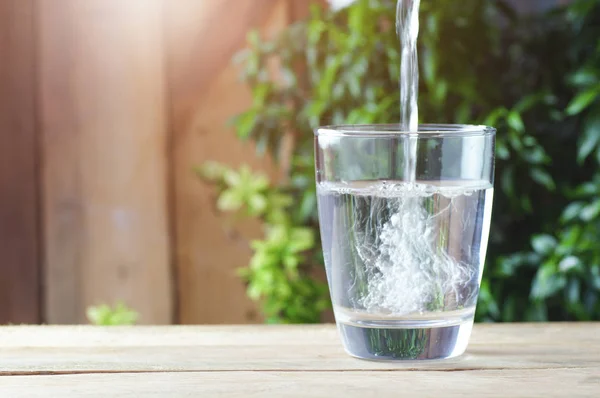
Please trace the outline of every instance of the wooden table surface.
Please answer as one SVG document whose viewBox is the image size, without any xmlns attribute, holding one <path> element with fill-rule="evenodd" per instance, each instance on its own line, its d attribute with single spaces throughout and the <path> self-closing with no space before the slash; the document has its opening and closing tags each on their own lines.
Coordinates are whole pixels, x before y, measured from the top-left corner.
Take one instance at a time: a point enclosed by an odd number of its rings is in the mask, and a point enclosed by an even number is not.
<svg viewBox="0 0 600 398">
<path fill-rule="evenodd" d="M 220 395 L 236 397 L 306 397 L 401 396 L 458 397 L 467 394 L 472 397 L 488 396 L 505 397 L 600 397 L 600 323 L 560 324 L 518 324 L 476 325 L 467 353 L 460 358 L 444 361 L 383 363 L 363 361 L 349 357 L 342 349 L 335 327 L 330 325 L 306 326 L 224 326 L 120 327 L 102 328 L 86 326 L 65 327 L 53 326 L 16 326 L 0 328 L 0 397 L 128 397 L 132 396 L 169 397 L 202 397 Z"/>
</svg>

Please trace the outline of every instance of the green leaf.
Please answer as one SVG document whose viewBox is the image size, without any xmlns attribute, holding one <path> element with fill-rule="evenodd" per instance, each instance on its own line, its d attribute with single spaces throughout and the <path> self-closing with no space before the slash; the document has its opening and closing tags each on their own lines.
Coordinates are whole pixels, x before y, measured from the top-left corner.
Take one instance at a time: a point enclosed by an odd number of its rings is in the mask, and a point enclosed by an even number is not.
<svg viewBox="0 0 600 398">
<path fill-rule="evenodd" d="M 319 20 L 312 20 L 308 26 L 308 41 L 313 45 L 317 44 L 321 38 L 322 33 L 326 30 L 326 26 L 324 22 Z"/>
<path fill-rule="evenodd" d="M 504 160 L 508 160 L 510 157 L 510 152 L 504 142 L 499 140 L 497 143 L 496 148 L 496 154 L 498 158 Z"/>
<path fill-rule="evenodd" d="M 236 191 L 232 190 L 225 190 L 219 197 L 217 203 L 217 207 L 222 211 L 236 211 L 240 209 L 244 204 L 243 199 Z"/>
<path fill-rule="evenodd" d="M 255 126 L 258 117 L 258 113 L 253 109 L 250 110 L 239 115 L 234 119 L 234 123 L 236 127 L 237 136 L 243 140 L 249 138 Z"/>
<path fill-rule="evenodd" d="M 517 253 L 508 257 L 499 259 L 499 267 L 498 274 L 503 277 L 509 277 L 515 275 L 521 266 L 525 263 L 523 254 Z"/>
<path fill-rule="evenodd" d="M 555 191 L 556 187 L 555 183 L 552 177 L 548 172 L 543 169 L 537 167 L 530 170 L 530 175 L 534 181 L 543 186 L 550 191 Z"/>
<path fill-rule="evenodd" d="M 525 126 L 522 119 L 520 114 L 514 111 L 510 111 L 508 115 L 507 120 L 509 127 L 518 132 L 522 132 L 525 130 Z"/>
<path fill-rule="evenodd" d="M 597 148 L 600 141 L 600 108 L 596 112 L 592 112 L 588 118 L 585 121 L 583 125 L 583 131 L 578 143 L 578 151 L 577 160 L 581 165 L 596 147 Z"/>
<path fill-rule="evenodd" d="M 576 188 L 575 193 L 577 196 L 581 197 L 585 197 L 598 194 L 598 185 L 592 182 L 589 182 L 582 184 Z"/>
<path fill-rule="evenodd" d="M 330 57 L 326 65 L 325 72 L 322 79 L 318 84 L 319 99 L 322 101 L 328 97 L 332 91 L 334 83 L 341 65 L 340 58 Z"/>
<path fill-rule="evenodd" d="M 508 112 L 509 111 L 505 108 L 501 107 L 496 109 L 490 113 L 487 117 L 484 122 L 485 125 L 490 126 L 497 126 L 498 124 L 499 119 L 505 117 Z"/>
<path fill-rule="evenodd" d="M 249 298 L 255 301 L 256 301 L 261 298 L 262 292 L 262 291 L 260 287 L 255 283 L 250 283 L 248 286 L 247 290 L 247 294 Z"/>
<path fill-rule="evenodd" d="M 307 116 L 316 118 L 318 121 L 325 109 L 326 105 L 327 104 L 323 101 L 317 100 L 318 101 L 313 101 L 308 103 L 306 109 L 305 107 L 305 112 Z"/>
<path fill-rule="evenodd" d="M 265 196 L 261 194 L 253 194 L 249 199 L 247 203 L 250 214 L 257 215 L 262 214 L 266 210 L 267 206 L 267 200 Z"/>
<path fill-rule="evenodd" d="M 545 263 L 538 271 L 533 282 L 531 292 L 531 298 L 537 300 L 544 300 L 554 295 L 566 287 L 567 280 L 565 276 L 557 273 L 555 265 L 551 263 Z"/>
<path fill-rule="evenodd" d="M 249 267 L 253 271 L 259 271 L 266 268 L 277 266 L 278 257 L 265 247 L 255 248 L 255 252 L 251 259 Z"/>
<path fill-rule="evenodd" d="M 275 245 L 279 245 L 287 243 L 288 239 L 288 231 L 285 225 L 281 225 L 270 226 L 268 233 L 268 239 L 270 243 Z"/>
<path fill-rule="evenodd" d="M 135 324 L 140 314 L 129 308 L 123 302 L 118 302 L 113 309 L 107 305 L 93 306 L 86 309 L 86 314 L 91 324 L 102 326 L 108 326 L 131 325 Z"/>
<path fill-rule="evenodd" d="M 573 202 L 568 205 L 563 212 L 561 217 L 561 221 L 564 223 L 571 221 L 579 217 L 580 213 L 584 206 L 584 202 Z"/>
<path fill-rule="evenodd" d="M 444 80 L 439 80 L 434 87 L 433 98 L 439 103 L 443 102 L 446 99 L 448 91 L 448 82 Z"/>
<path fill-rule="evenodd" d="M 571 255 L 566 257 L 560 261 L 558 267 L 560 272 L 565 273 L 581 268 L 581 262 L 579 258 Z"/>
<path fill-rule="evenodd" d="M 287 269 L 291 270 L 295 270 L 298 266 L 300 260 L 297 255 L 289 254 L 283 258 L 283 264 Z"/>
<path fill-rule="evenodd" d="M 600 96 L 600 84 L 588 89 L 578 94 L 571 102 L 566 109 L 566 113 L 571 116 L 576 115 L 582 112 Z"/>
<path fill-rule="evenodd" d="M 316 192 L 311 190 L 304 193 L 300 207 L 299 213 L 301 220 L 305 220 L 309 219 L 311 215 L 312 215 L 316 208 Z"/>
<path fill-rule="evenodd" d="M 536 165 L 540 165 L 548 162 L 549 159 L 545 152 L 543 148 L 539 146 L 536 146 L 523 155 L 529 164 Z"/>
<path fill-rule="evenodd" d="M 314 246 L 314 234 L 312 230 L 307 228 L 297 228 L 292 231 L 289 247 L 292 252 L 299 252 L 307 250 Z"/>
<path fill-rule="evenodd" d="M 108 325 L 110 317 L 110 308 L 106 305 L 102 305 L 100 306 L 94 306 L 87 308 L 86 313 L 88 319 L 91 324 L 98 325 Z"/>
<path fill-rule="evenodd" d="M 289 223 L 289 215 L 284 209 L 280 208 L 276 208 L 274 209 L 270 209 L 267 213 L 265 218 L 267 223 L 274 225 L 281 225 Z"/>
<path fill-rule="evenodd" d="M 600 199 L 597 199 L 590 204 L 586 206 L 581 210 L 580 217 L 582 220 L 587 222 L 596 219 L 600 213 Z"/>
<path fill-rule="evenodd" d="M 510 144 L 513 148 L 515 151 L 520 152 L 523 150 L 523 144 L 522 137 L 518 131 L 513 129 L 509 131 L 508 139 Z"/>
<path fill-rule="evenodd" d="M 260 109 L 264 106 L 271 89 L 271 85 L 264 83 L 256 85 L 253 89 L 253 98 L 254 110 L 258 111 Z"/>
<path fill-rule="evenodd" d="M 353 7 L 350 7 L 348 13 L 348 24 L 350 32 L 362 32 L 364 28 L 364 10 L 365 2 L 360 2 Z"/>
<path fill-rule="evenodd" d="M 587 66 L 580 69 L 572 75 L 569 79 L 572 85 L 581 87 L 590 85 L 598 82 L 598 70 Z"/>
<path fill-rule="evenodd" d="M 565 256 L 571 254 L 575 249 L 576 244 L 582 233 L 582 229 L 580 225 L 573 225 L 561 233 L 559 245 L 555 253 L 560 256 Z"/>
<path fill-rule="evenodd" d="M 557 245 L 557 240 L 553 236 L 547 235 L 537 235 L 532 238 L 531 244 L 534 250 L 538 253 L 544 255 L 548 255 L 554 250 Z"/>
<path fill-rule="evenodd" d="M 116 304 L 113 315 L 112 322 L 113 325 L 131 325 L 135 324 L 139 316 L 137 312 L 133 311 L 124 304 L 125 303 L 120 302 Z"/>
<path fill-rule="evenodd" d="M 275 209 L 281 209 L 289 207 L 293 203 L 293 199 L 291 195 L 281 193 L 276 191 L 273 191 L 268 193 L 268 201 L 270 208 Z"/>
<path fill-rule="evenodd" d="M 269 186 L 269 179 L 264 175 L 260 174 L 257 174 L 249 176 L 249 179 L 251 179 L 251 187 L 256 191 L 262 191 L 266 190 Z"/>
</svg>

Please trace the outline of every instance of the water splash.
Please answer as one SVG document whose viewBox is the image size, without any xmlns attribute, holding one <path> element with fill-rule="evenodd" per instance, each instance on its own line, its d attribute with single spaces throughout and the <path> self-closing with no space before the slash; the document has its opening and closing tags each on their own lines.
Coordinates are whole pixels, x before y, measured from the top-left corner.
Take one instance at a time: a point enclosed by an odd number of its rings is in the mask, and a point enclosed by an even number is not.
<svg viewBox="0 0 600 398">
<path fill-rule="evenodd" d="M 425 194 L 406 189 L 402 195 L 396 194 L 392 199 L 384 197 L 373 197 L 371 204 L 375 208 L 379 207 L 393 215 L 382 225 L 378 235 L 377 249 L 362 260 L 369 265 L 368 294 L 363 297 L 360 304 L 369 312 L 387 312 L 398 315 L 430 311 L 441 311 L 446 307 L 454 307 L 459 303 L 464 302 L 463 289 L 473 278 L 477 269 L 448 255 L 446 250 L 440 247 L 440 224 L 454 212 L 454 198 L 461 195 L 470 196 L 473 191 L 453 192 L 444 200 L 445 206 L 432 212 L 426 211 L 424 203 Z"/>
<path fill-rule="evenodd" d="M 420 183 L 390 182 L 380 182 L 362 187 L 356 184 L 324 183 L 319 184 L 318 191 L 321 198 L 334 196 L 339 201 L 336 210 L 343 219 L 340 229 L 345 237 L 339 236 L 341 246 L 348 248 L 349 252 L 342 251 L 334 254 L 345 267 L 350 267 L 351 283 L 345 286 L 352 308 L 361 309 L 370 314 L 384 314 L 388 316 L 401 316 L 434 312 L 453 311 L 471 306 L 477 293 L 475 286 L 480 265 L 469 249 L 456 251 L 461 245 L 465 233 L 465 248 L 473 247 L 473 237 L 468 234 L 475 230 L 474 224 L 480 219 L 473 216 L 484 197 L 482 192 L 490 189 L 489 183 L 475 182 L 456 185 L 433 185 Z"/>
</svg>

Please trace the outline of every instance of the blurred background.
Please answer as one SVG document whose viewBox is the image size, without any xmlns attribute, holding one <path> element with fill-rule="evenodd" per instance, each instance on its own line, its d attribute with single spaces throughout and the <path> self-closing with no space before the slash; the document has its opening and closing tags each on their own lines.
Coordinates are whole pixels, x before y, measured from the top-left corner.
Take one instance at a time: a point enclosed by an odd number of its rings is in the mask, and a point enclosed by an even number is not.
<svg viewBox="0 0 600 398">
<path fill-rule="evenodd" d="M 399 44 L 394 32 L 395 0 L 126 0 L 0 0 L 0 323 L 168 324 L 318 322 L 332 320 L 319 242 L 312 148 L 312 128 L 334 123 L 393 123 L 399 121 Z M 420 40 L 421 76 L 420 112 L 423 122 L 489 124 L 498 128 L 496 192 L 490 242 L 477 313 L 478 321 L 600 320 L 600 0 L 439 0 L 422 2 Z"/>
</svg>

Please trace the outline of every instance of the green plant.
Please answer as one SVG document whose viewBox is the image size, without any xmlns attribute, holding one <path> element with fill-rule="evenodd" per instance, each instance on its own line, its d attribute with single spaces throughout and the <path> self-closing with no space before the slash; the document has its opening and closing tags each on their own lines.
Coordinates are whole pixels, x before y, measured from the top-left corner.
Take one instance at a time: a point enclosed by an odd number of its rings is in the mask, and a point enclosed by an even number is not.
<svg viewBox="0 0 600 398">
<path fill-rule="evenodd" d="M 319 321 L 321 312 L 329 306 L 326 286 L 323 282 L 311 277 L 307 264 L 320 261 L 315 246 L 315 234 L 313 229 L 303 226 L 297 219 L 302 215 L 292 211 L 293 198 L 287 191 L 271 186 L 266 176 L 252 173 L 247 166 L 243 166 L 238 170 L 229 169 L 217 163 L 210 162 L 205 164 L 197 170 L 200 176 L 217 184 L 220 192 L 217 202 L 219 210 L 235 212 L 239 215 L 257 217 L 261 219 L 265 226 L 265 239 L 250 243 L 254 253 L 248 268 L 240 268 L 240 275 L 248 282 L 247 295 L 254 300 L 263 300 L 263 311 L 268 322 L 273 323 L 285 322 L 302 323 L 314 323 Z"/>
<path fill-rule="evenodd" d="M 600 2 L 593 0 L 582 0 L 574 3 L 567 11 L 566 16 L 573 29 L 571 56 L 575 61 L 576 68 L 567 75 L 568 85 L 574 89 L 576 94 L 566 107 L 562 117 L 571 122 L 574 130 L 580 132 L 576 149 L 570 153 L 570 165 L 574 166 L 575 175 L 561 181 L 561 191 L 569 201 L 559 218 L 542 228 L 545 233 L 535 234 L 531 239 L 531 249 L 508 256 L 500 260 L 501 276 L 510 277 L 525 275 L 533 275 L 528 297 L 529 305 L 519 310 L 519 303 L 510 296 L 503 308 L 502 319 L 511 321 L 523 318 L 531 320 L 563 319 L 576 320 L 600 319 L 600 248 L 597 243 L 600 236 L 600 151 L 600 43 L 598 39 L 600 15 Z"/>
<path fill-rule="evenodd" d="M 600 8 L 598 0 L 581 0 L 541 15 L 519 15 L 502 1 L 463 0 L 459 7 L 454 0 L 422 3 L 420 114 L 424 122 L 483 123 L 498 127 L 496 194 L 487 263 L 477 314 L 478 320 L 599 319 L 597 277 L 599 252 L 589 244 L 599 236 L 596 219 L 600 210 L 596 197 L 598 184 L 597 165 L 589 155 L 600 150 L 598 91 L 598 23 Z M 215 164 L 205 165 L 201 174 L 217 183 L 219 191 L 218 207 L 265 221 L 265 240 L 253 244 L 255 254 L 246 272 L 249 296 L 263 301 L 265 313 L 271 321 L 297 322 L 318 321 L 326 295 L 323 283 L 313 275 L 322 267 L 318 239 L 313 162 L 313 129 L 321 124 L 398 122 L 399 114 L 399 44 L 394 31 L 395 0 L 357 0 L 352 6 L 334 13 L 314 7 L 309 20 L 293 25 L 273 41 L 263 42 L 257 33 L 249 34 L 249 48 L 237 58 L 244 66 L 243 79 L 253 91 L 253 107 L 233 119 L 239 139 L 255 141 L 258 154 L 268 153 L 279 160 L 285 140 L 294 142 L 285 182 L 275 185 L 245 169 L 236 172 Z M 573 305 L 577 285 L 589 304 Z M 571 274 L 557 277 L 561 261 Z M 564 226 L 557 223 L 564 208 L 572 217 L 563 216 Z M 269 66 L 275 57 L 279 66 L 275 74 Z M 566 255 L 576 256 L 579 266 L 569 266 L 574 260 Z M 575 213 L 585 210 L 583 218 Z"/>
<path fill-rule="evenodd" d="M 109 326 L 130 325 L 134 325 L 139 317 L 138 313 L 128 307 L 123 302 L 118 302 L 113 308 L 105 304 L 97 306 L 91 306 L 87 308 L 86 313 L 88 319 L 91 324 L 99 326 Z"/>
</svg>

